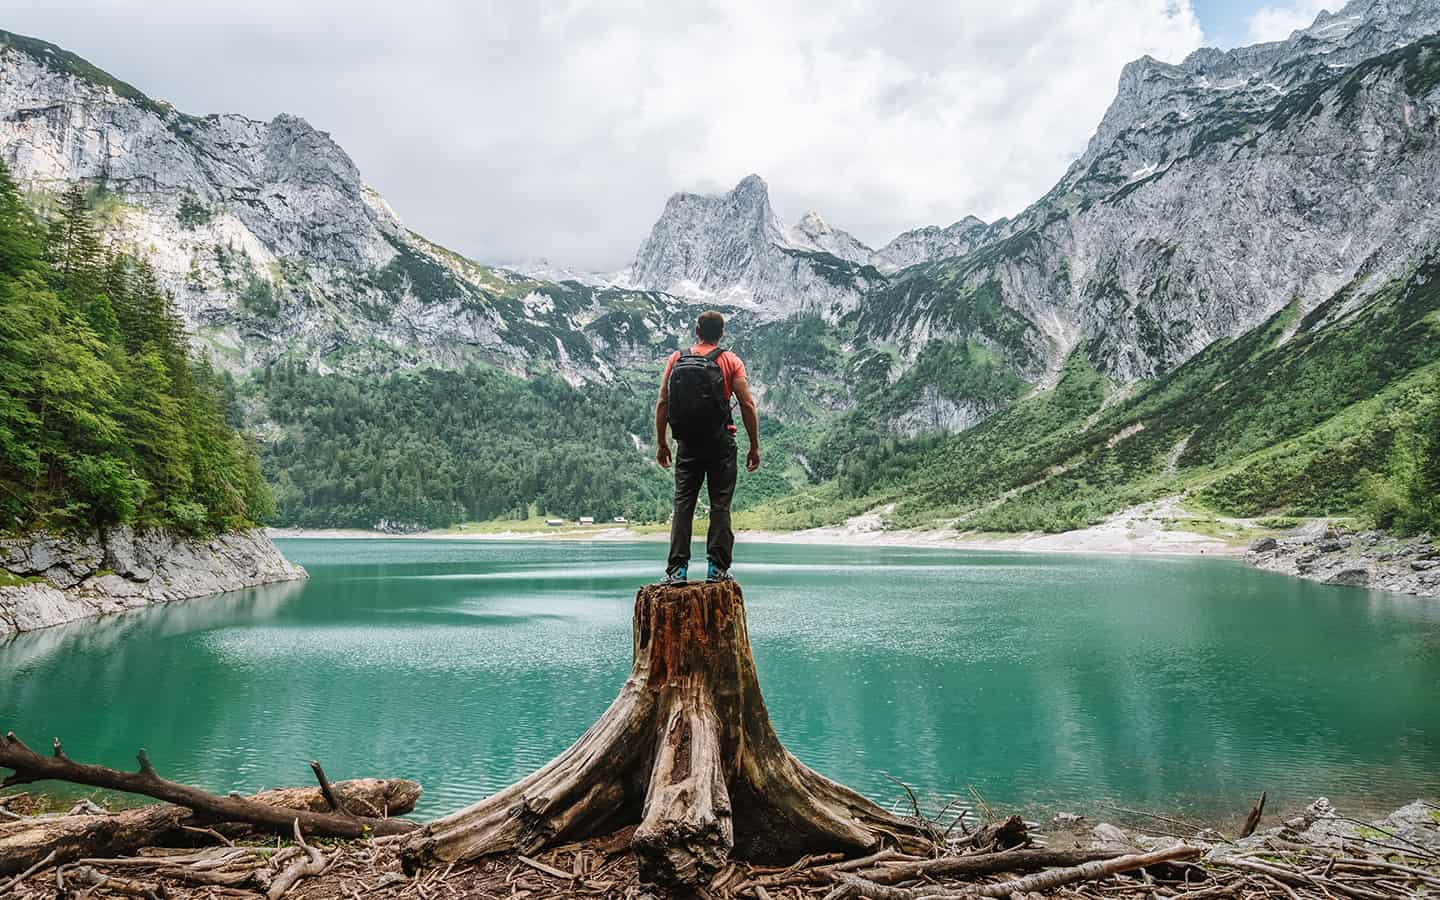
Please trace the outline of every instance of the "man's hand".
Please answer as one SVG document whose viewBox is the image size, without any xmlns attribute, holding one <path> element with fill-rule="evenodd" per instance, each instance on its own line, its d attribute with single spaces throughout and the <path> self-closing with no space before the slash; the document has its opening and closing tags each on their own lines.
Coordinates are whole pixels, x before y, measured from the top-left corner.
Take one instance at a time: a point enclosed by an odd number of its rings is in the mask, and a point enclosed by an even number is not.
<svg viewBox="0 0 1440 900">
<path fill-rule="evenodd" d="M 656 454 L 656 462 L 663 468 L 670 469 L 671 461 L 671 452 L 667 442 L 661 442 L 658 446 Z"/>
<path fill-rule="evenodd" d="M 760 466 L 761 462 L 759 449 L 757 444 L 751 444 L 746 459 L 746 470 L 750 472 L 755 472 Z"/>
</svg>

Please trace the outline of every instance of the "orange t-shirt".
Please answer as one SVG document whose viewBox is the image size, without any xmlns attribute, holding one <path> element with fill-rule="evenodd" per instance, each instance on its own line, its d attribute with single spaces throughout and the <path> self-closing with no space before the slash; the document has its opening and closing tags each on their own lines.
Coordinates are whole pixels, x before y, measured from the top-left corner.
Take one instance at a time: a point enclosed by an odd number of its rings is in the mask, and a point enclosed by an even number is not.
<svg viewBox="0 0 1440 900">
<path fill-rule="evenodd" d="M 727 350 L 719 354 L 715 361 L 722 371 L 724 380 L 724 398 L 728 405 L 730 401 L 733 380 L 737 377 L 748 377 L 743 363 L 733 351 Z M 670 375 L 674 365 L 681 355 L 680 351 L 674 351 L 667 361 L 661 384 L 668 386 Z M 712 343 L 699 343 L 692 345 L 689 352 L 694 355 L 705 355 L 716 349 L 717 345 Z M 726 426 L 731 433 L 736 433 L 736 427 L 732 424 Z"/>
</svg>

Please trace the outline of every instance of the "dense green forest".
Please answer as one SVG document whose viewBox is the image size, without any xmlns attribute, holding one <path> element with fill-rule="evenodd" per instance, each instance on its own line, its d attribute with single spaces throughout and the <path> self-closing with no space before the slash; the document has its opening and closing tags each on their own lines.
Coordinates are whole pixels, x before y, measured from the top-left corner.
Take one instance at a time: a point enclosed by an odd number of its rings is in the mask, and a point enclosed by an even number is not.
<svg viewBox="0 0 1440 900">
<path fill-rule="evenodd" d="M 282 435 L 267 451 L 265 464 L 275 489 L 280 522 L 311 527 L 372 527 L 381 522 L 392 528 L 444 527 L 460 521 L 528 517 L 532 504 L 540 514 L 607 519 L 619 515 L 638 520 L 661 518 L 668 508 L 669 484 L 648 453 L 637 449 L 634 438 L 651 441 L 653 394 L 622 385 L 577 389 L 557 378 L 542 375 L 524 380 L 490 368 L 474 367 L 462 371 L 416 370 L 375 379 L 316 374 L 295 363 L 279 363 L 265 372 L 257 386 L 267 417 L 282 427 Z"/>
<path fill-rule="evenodd" d="M 227 424 L 226 385 L 205 361 L 191 358 L 182 322 L 145 260 L 107 249 L 90 218 L 85 190 L 77 186 L 66 193 L 54 218 L 41 222 L 26 205 L 8 171 L 0 165 L 0 533 L 36 529 L 81 529 L 122 524 L 170 527 L 197 534 L 236 528 L 265 520 L 272 508 L 254 449 Z"/>
<path fill-rule="evenodd" d="M 297 361 L 274 364 L 242 390 L 257 411 L 281 427 L 280 437 L 267 447 L 263 462 L 276 494 L 277 522 L 308 527 L 385 527 L 400 530 L 443 527 L 464 521 L 526 518 L 534 514 L 572 519 L 589 514 L 601 522 L 622 515 L 632 522 L 664 521 L 669 515 L 672 485 L 669 473 L 655 465 L 653 449 L 653 407 L 659 371 L 609 385 L 574 386 L 549 374 L 522 379 L 492 368 L 473 365 L 461 371 L 413 370 L 378 379 L 316 374 Z M 776 451 L 777 467 L 741 475 L 735 505 L 743 509 L 794 489 L 782 472 L 788 454 Z M 762 427 L 773 440 L 787 432 L 778 422 L 767 420 Z"/>
</svg>

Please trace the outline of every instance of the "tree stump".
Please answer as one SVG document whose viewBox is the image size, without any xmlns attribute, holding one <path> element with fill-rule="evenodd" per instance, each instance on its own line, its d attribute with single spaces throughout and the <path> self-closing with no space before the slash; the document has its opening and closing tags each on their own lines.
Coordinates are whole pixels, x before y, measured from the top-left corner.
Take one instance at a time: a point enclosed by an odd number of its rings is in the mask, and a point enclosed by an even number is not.
<svg viewBox="0 0 1440 900">
<path fill-rule="evenodd" d="M 886 843 L 913 850 L 926 846 L 919 823 L 890 814 L 860 795 L 812 771 L 790 754 L 775 735 L 761 694 L 748 639 L 742 593 L 736 582 L 673 587 L 647 586 L 639 589 L 633 615 L 633 670 L 614 702 L 577 742 L 531 776 L 467 808 L 430 823 L 402 840 L 402 860 L 410 871 L 438 862 L 462 861 L 507 852 L 534 853 L 547 846 L 605 834 L 638 823 L 631 843 L 639 858 L 642 879 L 651 883 L 693 885 L 703 882 L 731 857 L 758 862 L 790 862 L 807 853 L 842 852 L 863 855 Z"/>
</svg>

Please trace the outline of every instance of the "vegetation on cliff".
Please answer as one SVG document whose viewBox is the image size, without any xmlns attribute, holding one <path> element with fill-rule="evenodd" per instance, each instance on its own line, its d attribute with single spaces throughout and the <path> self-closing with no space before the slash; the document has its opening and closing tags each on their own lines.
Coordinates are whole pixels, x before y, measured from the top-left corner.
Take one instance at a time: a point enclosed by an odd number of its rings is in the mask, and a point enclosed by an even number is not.
<svg viewBox="0 0 1440 900">
<path fill-rule="evenodd" d="M 914 372 L 891 383 L 885 352 L 870 345 L 849 350 L 840 329 L 814 318 L 785 320 L 736 331 L 736 345 L 763 388 L 765 469 L 741 477 L 736 507 L 742 527 L 809 528 L 892 504 L 891 525 L 1000 531 L 1061 531 L 1091 525 L 1128 506 L 1181 492 L 1196 506 L 1234 516 L 1351 516 L 1404 532 L 1440 529 L 1440 263 L 1430 260 L 1361 300 L 1351 286 L 1307 313 L 1295 304 L 1236 338 L 1217 342 L 1163 378 L 1121 389 L 1097 371 L 1084 344 L 1074 350 L 1050 386 L 1005 404 L 1021 387 L 1009 384 L 993 395 L 1000 412 L 955 435 L 897 436 L 896 397 L 916 391 Z M 251 387 L 283 434 L 265 456 L 280 499 L 280 521 L 301 525 L 370 527 L 381 521 L 438 527 L 466 520 L 552 515 L 662 520 L 668 511 L 668 482 L 652 461 L 651 414 L 656 371 L 636 371 L 613 385 L 575 387 L 548 375 L 521 380 L 490 369 L 415 372 L 378 379 L 314 375 L 300 366 L 278 366 Z M 985 350 L 975 344 L 938 363 L 936 385 L 984 371 Z M 854 405 L 834 410 L 825 397 L 848 390 Z"/>
<path fill-rule="evenodd" d="M 272 506 L 254 451 L 227 422 L 226 385 L 206 362 L 191 358 L 182 323 L 145 260 L 106 247 L 91 219 L 83 188 L 71 188 L 52 222 L 40 221 L 25 204 L 7 170 L 0 166 L 0 531 L 85 529 L 118 524 L 171 527 L 190 533 L 215 532 L 264 521 Z"/>
<path fill-rule="evenodd" d="M 992 531 L 1061 531 L 1090 525 L 1129 505 L 1183 492 L 1196 504 L 1226 515 L 1359 516 L 1400 531 L 1440 530 L 1440 264 L 1431 259 L 1362 301 L 1350 287 L 1306 314 L 1294 305 L 1237 338 L 1217 342 L 1163 378 L 1119 390 L 1092 368 L 1084 345 L 1074 351 L 1053 388 L 1035 392 L 973 428 L 952 437 L 880 444 L 843 455 L 831 480 L 769 503 L 749 514 L 747 525 L 802 528 L 894 503 L 893 524 L 914 527 L 945 525 Z"/>
</svg>

